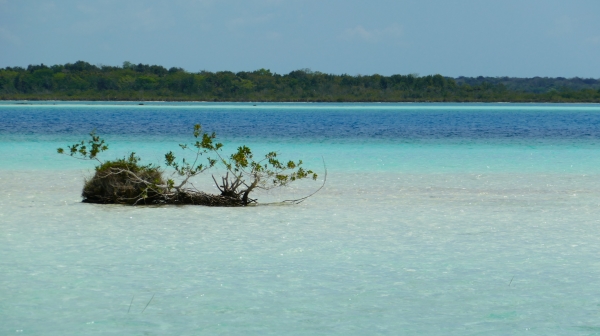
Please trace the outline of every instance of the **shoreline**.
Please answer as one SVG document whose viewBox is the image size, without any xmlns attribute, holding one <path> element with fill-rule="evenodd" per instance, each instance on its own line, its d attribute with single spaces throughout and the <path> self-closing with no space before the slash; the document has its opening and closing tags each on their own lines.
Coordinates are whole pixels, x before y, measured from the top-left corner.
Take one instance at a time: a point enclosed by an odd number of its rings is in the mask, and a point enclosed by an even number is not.
<svg viewBox="0 0 600 336">
<path fill-rule="evenodd" d="M 464 104 L 466 105 L 475 104 L 558 104 L 562 105 L 575 104 L 600 105 L 600 102 L 572 102 L 526 101 L 467 101 L 447 101 L 443 102 L 421 101 L 346 101 L 342 102 L 324 101 L 217 101 L 195 100 L 103 100 L 70 100 L 50 99 L 46 100 L 42 99 L 22 100 L 0 100 L 0 105 L 33 105 L 37 103 L 110 103 L 128 105 L 133 105 L 144 106 L 145 104 L 160 103 L 195 103 L 218 104 Z"/>
</svg>

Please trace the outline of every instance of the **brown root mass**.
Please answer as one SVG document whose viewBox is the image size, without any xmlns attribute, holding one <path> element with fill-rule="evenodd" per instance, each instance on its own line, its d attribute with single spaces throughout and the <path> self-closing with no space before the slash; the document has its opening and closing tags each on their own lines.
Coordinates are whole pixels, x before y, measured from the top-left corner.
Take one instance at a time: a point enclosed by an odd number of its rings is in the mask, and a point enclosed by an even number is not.
<svg viewBox="0 0 600 336">
<path fill-rule="evenodd" d="M 89 203 L 141 205 L 164 204 L 218 206 L 232 207 L 245 205 L 241 198 L 221 195 L 215 195 L 189 189 L 169 189 L 160 169 L 154 166 L 139 166 L 135 160 L 125 159 L 106 162 L 96 168 L 94 176 L 85 180 L 84 187 L 82 192 L 83 202 Z"/>
<path fill-rule="evenodd" d="M 84 187 L 82 193 L 83 201 L 90 203 L 115 204 L 138 204 L 140 199 L 145 199 L 147 203 L 157 203 L 161 198 L 162 190 L 159 188 L 149 188 L 149 186 L 156 186 L 165 184 L 162 174 L 157 168 L 149 167 L 141 167 L 134 164 L 129 164 L 126 162 L 115 161 L 113 162 L 108 162 L 98 167 L 93 177 L 85 180 Z"/>
<path fill-rule="evenodd" d="M 217 206 L 228 207 L 243 206 L 247 205 L 239 198 L 231 197 L 226 196 L 210 194 L 198 191 L 190 190 L 183 190 L 175 194 L 177 195 L 168 203 L 175 204 L 189 204 L 194 205 Z"/>
</svg>

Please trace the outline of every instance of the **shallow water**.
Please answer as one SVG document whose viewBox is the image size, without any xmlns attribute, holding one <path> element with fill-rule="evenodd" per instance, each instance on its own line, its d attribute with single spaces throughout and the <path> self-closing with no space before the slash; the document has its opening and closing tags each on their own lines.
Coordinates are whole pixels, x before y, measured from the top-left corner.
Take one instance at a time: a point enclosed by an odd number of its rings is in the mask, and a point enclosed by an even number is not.
<svg viewBox="0 0 600 336">
<path fill-rule="evenodd" d="M 600 334 L 600 229 L 600 152 L 597 145 L 600 133 L 600 105 L 275 104 L 255 107 L 249 104 L 99 105 L 66 104 L 54 106 L 2 104 L 0 112 L 0 334 L 80 335 L 85 334 L 209 334 L 416 334 Z M 302 158 L 320 173 L 324 157 L 328 168 L 327 184 L 321 192 L 297 206 L 270 205 L 242 208 L 101 206 L 80 203 L 81 182 L 94 165 L 54 154 L 56 147 L 67 145 L 95 127 L 112 145 L 106 157 L 120 156 L 132 147 L 149 162 L 160 162 L 162 154 L 185 140 L 194 121 L 218 132 L 229 149 L 242 142 L 259 152 L 277 149 L 293 158 Z M 319 183 L 305 182 L 286 190 L 257 195 L 265 202 L 300 197 L 319 187 Z M 194 182 L 208 189 L 214 188 L 206 176 Z"/>
</svg>

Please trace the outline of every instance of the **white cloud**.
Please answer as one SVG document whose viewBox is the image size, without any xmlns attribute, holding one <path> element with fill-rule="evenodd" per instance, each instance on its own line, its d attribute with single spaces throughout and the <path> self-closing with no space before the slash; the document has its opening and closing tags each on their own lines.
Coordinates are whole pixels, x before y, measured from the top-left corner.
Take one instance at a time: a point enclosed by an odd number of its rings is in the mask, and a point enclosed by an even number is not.
<svg viewBox="0 0 600 336">
<path fill-rule="evenodd" d="M 571 18 L 567 16 L 563 16 L 555 20 L 550 32 L 551 35 L 557 37 L 564 37 L 570 35 L 574 32 L 574 26 L 573 22 Z"/>
<path fill-rule="evenodd" d="M 96 7 L 91 6 L 88 4 L 79 4 L 76 6 L 79 11 L 86 14 L 96 14 L 98 11 Z"/>
<path fill-rule="evenodd" d="M 277 6 L 282 4 L 285 2 L 282 0 L 263 0 L 261 1 L 263 5 L 272 6 Z"/>
<path fill-rule="evenodd" d="M 282 36 L 282 34 L 278 32 L 267 32 L 266 34 L 266 38 L 270 40 L 277 40 L 281 38 Z"/>
<path fill-rule="evenodd" d="M 227 27 L 232 30 L 236 30 L 243 27 L 256 25 L 264 23 L 269 21 L 275 16 L 270 14 L 256 17 L 242 17 L 233 19 L 227 22 Z"/>
<path fill-rule="evenodd" d="M 355 26 L 357 27 L 347 29 L 342 35 L 343 38 L 347 40 L 360 40 L 368 42 L 378 42 L 382 40 L 393 40 L 401 38 L 403 35 L 403 27 L 397 24 L 393 24 L 383 29 L 372 29 L 370 30 L 365 28 L 361 25 Z"/>
<path fill-rule="evenodd" d="M 134 14 L 134 19 L 132 22 L 132 27 L 137 30 L 143 30 L 150 31 L 156 29 L 157 24 L 160 20 L 160 15 L 151 7 L 139 11 Z"/>
<path fill-rule="evenodd" d="M 214 4 L 215 2 L 215 0 L 190 0 L 188 3 L 188 4 L 193 5 L 210 6 Z"/>
<path fill-rule="evenodd" d="M 586 42 L 593 45 L 600 45 L 600 36 L 595 36 L 586 39 Z"/>
<path fill-rule="evenodd" d="M 20 38 L 8 30 L 4 28 L 0 27 L 0 40 L 6 41 L 15 44 L 20 44 L 21 41 Z"/>
</svg>

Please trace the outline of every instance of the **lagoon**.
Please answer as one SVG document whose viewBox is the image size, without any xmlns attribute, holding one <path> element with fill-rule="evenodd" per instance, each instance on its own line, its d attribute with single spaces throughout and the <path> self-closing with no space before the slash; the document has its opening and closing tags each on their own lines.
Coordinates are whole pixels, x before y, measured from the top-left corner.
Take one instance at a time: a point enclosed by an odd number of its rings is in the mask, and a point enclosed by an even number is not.
<svg viewBox="0 0 600 336">
<path fill-rule="evenodd" d="M 57 335 L 106 334 L 279 334 L 308 335 L 419 334 L 592 334 L 600 332 L 600 222 L 600 104 L 258 104 L 171 103 L 115 104 L 3 102 L 0 111 L 0 333 Z M 268 205 L 243 208 L 105 206 L 80 203 L 83 178 L 91 173 L 93 164 L 54 154 L 56 148 L 83 138 L 94 128 L 112 145 L 105 158 L 122 156 L 133 149 L 147 162 L 161 163 L 163 154 L 191 137 L 191 126 L 198 121 L 208 131 L 215 131 L 230 152 L 243 143 L 257 152 L 277 150 L 293 159 L 300 158 L 322 175 L 322 158 L 326 160 L 328 175 L 325 189 L 297 206 Z M 264 202 L 300 197 L 319 187 L 319 183 L 303 182 L 290 188 L 257 195 Z M 207 175 L 194 183 L 216 191 Z"/>
</svg>

